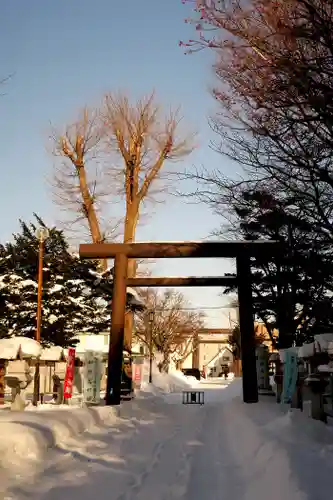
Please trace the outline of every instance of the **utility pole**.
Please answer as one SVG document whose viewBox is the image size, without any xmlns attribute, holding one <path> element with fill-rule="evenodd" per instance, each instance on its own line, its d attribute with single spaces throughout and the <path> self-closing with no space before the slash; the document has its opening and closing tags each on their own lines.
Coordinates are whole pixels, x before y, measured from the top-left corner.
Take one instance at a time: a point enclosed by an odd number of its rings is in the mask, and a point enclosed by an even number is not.
<svg viewBox="0 0 333 500">
<path fill-rule="evenodd" d="M 149 382 L 151 385 L 152 381 L 152 368 L 153 350 L 153 328 L 154 316 L 154 312 L 150 310 L 149 315 Z"/>
<path fill-rule="evenodd" d="M 35 340 L 40 343 L 41 337 L 42 304 L 43 278 L 43 265 L 44 243 L 49 235 L 49 231 L 44 226 L 36 231 L 36 236 L 39 241 L 38 269 L 38 286 L 37 309 L 37 322 L 36 329 Z M 35 368 L 34 381 L 33 402 L 32 400 L 34 406 L 37 406 L 39 400 L 40 380 L 40 361 L 37 357 Z"/>
</svg>

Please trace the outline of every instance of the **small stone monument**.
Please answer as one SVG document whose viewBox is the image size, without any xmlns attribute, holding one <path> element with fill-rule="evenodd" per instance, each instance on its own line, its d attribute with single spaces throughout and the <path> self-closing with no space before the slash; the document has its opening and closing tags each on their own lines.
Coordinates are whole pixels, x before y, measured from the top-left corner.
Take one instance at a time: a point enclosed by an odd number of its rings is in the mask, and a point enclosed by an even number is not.
<svg viewBox="0 0 333 500">
<path fill-rule="evenodd" d="M 13 376 L 9 375 L 4 377 L 7 385 L 11 390 L 11 410 L 17 411 L 21 411 L 25 409 L 26 404 L 25 399 L 25 392 L 27 388 L 30 384 L 33 379 L 31 374 L 30 367 L 26 363 L 23 377 Z"/>
<path fill-rule="evenodd" d="M 269 368 L 269 354 L 268 347 L 263 344 L 257 346 L 256 351 L 256 363 L 257 373 L 258 389 L 262 391 L 266 392 L 270 391 Z"/>
<path fill-rule="evenodd" d="M 26 403 L 19 393 L 17 393 L 14 400 L 11 405 L 11 411 L 21 411 L 25 410 Z"/>
<path fill-rule="evenodd" d="M 62 404 L 64 399 L 63 386 L 60 377 L 57 375 L 55 373 L 52 377 L 53 381 L 53 398 L 54 402 L 57 406 Z"/>
</svg>

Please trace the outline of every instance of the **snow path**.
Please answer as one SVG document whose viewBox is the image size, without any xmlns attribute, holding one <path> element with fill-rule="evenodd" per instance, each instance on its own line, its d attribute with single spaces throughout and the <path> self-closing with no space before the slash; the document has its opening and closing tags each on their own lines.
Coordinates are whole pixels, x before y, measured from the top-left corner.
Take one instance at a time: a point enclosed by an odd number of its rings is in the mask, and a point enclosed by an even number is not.
<svg viewBox="0 0 333 500">
<path fill-rule="evenodd" d="M 171 402 L 159 396 L 124 404 L 121 408 L 120 417 L 113 426 L 82 438 L 82 442 L 68 442 L 68 449 L 54 451 L 38 480 L 20 490 L 14 491 L 5 498 L 13 500 L 137 500 L 220 500 L 226 498 L 241 500 L 325 500 L 330 496 L 333 469 L 333 454 L 325 433 L 325 444 L 312 440 L 306 429 L 302 435 L 298 424 L 292 423 L 274 402 L 255 405 L 243 405 L 238 398 L 229 400 L 226 396 L 230 388 L 223 388 L 221 402 L 217 402 L 215 397 L 203 407 L 175 404 L 175 394 Z M 295 439 L 295 426 L 299 433 Z"/>
</svg>

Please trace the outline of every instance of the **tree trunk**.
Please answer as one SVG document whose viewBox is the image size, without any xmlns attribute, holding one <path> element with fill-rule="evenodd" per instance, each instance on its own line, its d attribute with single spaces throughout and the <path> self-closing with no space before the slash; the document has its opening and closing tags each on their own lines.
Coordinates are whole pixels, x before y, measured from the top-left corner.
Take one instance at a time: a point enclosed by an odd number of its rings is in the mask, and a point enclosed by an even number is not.
<svg viewBox="0 0 333 500">
<path fill-rule="evenodd" d="M 91 236 L 94 243 L 102 243 L 102 236 L 97 216 L 94 205 L 94 202 L 89 190 L 87 183 L 86 174 L 84 166 L 77 167 L 79 175 L 80 190 L 83 202 L 83 210 L 87 219 Z M 102 269 L 105 271 L 107 268 L 107 259 L 102 259 L 101 262 Z"/>
<path fill-rule="evenodd" d="M 125 223 L 124 232 L 124 243 L 132 243 L 135 239 L 135 235 L 138 219 L 138 214 L 139 208 L 137 204 L 132 203 L 130 207 L 126 211 Z M 124 343 L 131 353 L 133 331 L 134 329 L 134 315 L 132 311 L 128 311 L 125 316 L 124 335 Z M 128 278 L 133 278 L 136 274 L 136 259 L 130 259 L 128 263 L 128 272 L 127 274 Z"/>
<path fill-rule="evenodd" d="M 192 368 L 195 369 L 199 369 L 200 357 L 200 349 L 199 336 L 197 331 L 193 337 L 193 343 L 192 362 Z"/>
<path fill-rule="evenodd" d="M 281 292 L 281 295 L 277 297 L 276 305 L 277 315 L 276 313 L 277 324 L 277 328 L 279 333 L 278 342 L 278 349 L 285 349 L 293 346 L 294 336 L 295 331 L 294 316 L 294 308 L 290 306 L 287 300 Z"/>
<path fill-rule="evenodd" d="M 129 352 L 131 352 L 132 340 L 133 331 L 134 327 L 134 315 L 132 311 L 126 311 L 125 315 L 124 332 L 124 349 L 128 351 Z"/>
<path fill-rule="evenodd" d="M 183 360 L 178 360 L 176 363 L 176 370 L 182 370 L 183 364 Z"/>
<path fill-rule="evenodd" d="M 168 373 L 169 369 L 170 361 L 170 357 L 168 352 L 163 352 L 163 359 L 158 365 L 160 372 L 167 373 Z"/>
<path fill-rule="evenodd" d="M 294 336 L 293 332 L 291 331 L 289 327 L 282 324 L 281 323 L 278 327 L 279 334 L 278 341 L 278 348 L 281 349 L 285 349 L 289 348 L 293 346 Z"/>
</svg>

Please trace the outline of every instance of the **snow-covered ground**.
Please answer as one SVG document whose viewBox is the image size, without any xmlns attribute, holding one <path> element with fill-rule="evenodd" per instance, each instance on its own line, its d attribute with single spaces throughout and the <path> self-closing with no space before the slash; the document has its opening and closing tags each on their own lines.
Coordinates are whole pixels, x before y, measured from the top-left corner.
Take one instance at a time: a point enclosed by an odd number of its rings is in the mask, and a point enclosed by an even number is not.
<svg viewBox="0 0 333 500">
<path fill-rule="evenodd" d="M 164 392 L 159 388 L 146 386 L 133 401 L 122 404 L 117 410 L 106 407 L 79 409 L 14 413 L 4 410 L 0 416 L 0 497 L 9 500 L 148 500 L 219 500 L 223 499 L 244 500 L 325 500 L 331 497 L 333 466 L 333 437 L 330 427 L 309 420 L 303 415 L 286 413 L 283 406 L 275 404 L 274 399 L 267 397 L 257 405 L 244 405 L 240 399 L 241 381 L 210 380 L 192 383 L 205 392 L 206 402 L 205 406 L 185 406 L 181 404 L 181 394 L 176 392 Z M 179 375 L 178 387 L 186 383 Z"/>
</svg>

